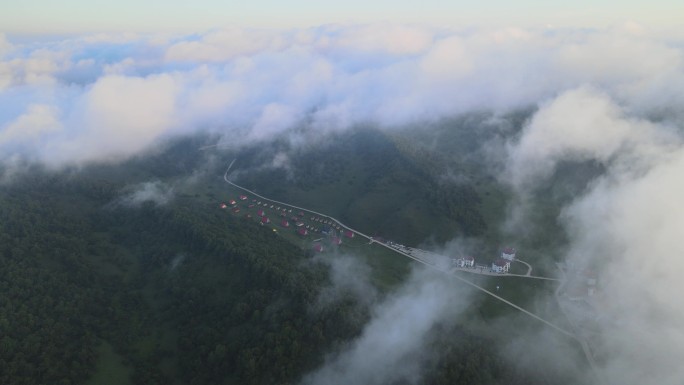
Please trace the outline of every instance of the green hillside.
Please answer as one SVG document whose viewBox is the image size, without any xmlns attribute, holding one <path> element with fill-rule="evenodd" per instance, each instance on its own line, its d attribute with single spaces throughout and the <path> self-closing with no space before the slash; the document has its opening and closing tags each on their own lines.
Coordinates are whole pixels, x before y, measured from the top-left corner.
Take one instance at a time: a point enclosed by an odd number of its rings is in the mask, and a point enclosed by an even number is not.
<svg viewBox="0 0 684 385">
<path fill-rule="evenodd" d="M 400 241 L 410 245 L 416 245 L 431 237 L 442 243 L 457 236 L 479 236 L 486 231 L 487 225 L 481 211 L 483 198 L 470 184 L 445 182 L 435 179 L 425 165 L 418 162 L 417 157 L 409 156 L 385 133 L 371 129 L 360 129 L 353 132 L 336 135 L 305 151 L 292 151 L 286 143 L 243 151 L 237 155 L 236 170 L 236 182 L 255 191 L 276 199 L 307 207 L 333 216 L 362 232 Z M 290 153 L 288 168 L 262 168 L 262 163 L 271 156 L 284 151 Z"/>
<path fill-rule="evenodd" d="M 476 236 L 487 231 L 481 191 L 466 184 L 443 184 L 385 134 L 370 129 L 338 136 L 318 147 L 290 151 L 291 170 L 259 168 L 269 151 L 284 151 L 282 143 L 241 151 L 197 151 L 212 138 L 198 137 L 173 142 L 153 154 L 116 165 L 99 165 L 57 172 L 33 168 L 0 186 L 0 347 L 0 384 L 296 384 L 301 376 L 320 365 L 326 355 L 361 333 L 373 310 L 348 293 L 323 310 L 311 308 L 322 289 L 330 285 L 329 269 L 313 259 L 308 247 L 275 234 L 272 229 L 217 208 L 230 192 L 221 178 L 225 165 L 237 156 L 236 169 L 254 171 L 238 174 L 239 181 L 266 194 L 332 214 L 361 230 L 410 243 L 420 243 L 428 237 L 445 240 L 459 234 Z M 431 332 L 434 356 L 427 364 L 433 368 L 425 383 L 502 384 L 555 383 L 530 380 L 499 358 L 494 341 L 459 321 Z M 389 295 L 408 273 L 411 263 L 381 248 L 362 253 L 373 272 L 372 282 L 380 289 L 381 296 Z M 150 181 L 166 186 L 174 197 L 165 204 L 121 200 Z M 508 313 L 488 303 L 489 310 L 468 312 L 475 322 Z"/>
</svg>

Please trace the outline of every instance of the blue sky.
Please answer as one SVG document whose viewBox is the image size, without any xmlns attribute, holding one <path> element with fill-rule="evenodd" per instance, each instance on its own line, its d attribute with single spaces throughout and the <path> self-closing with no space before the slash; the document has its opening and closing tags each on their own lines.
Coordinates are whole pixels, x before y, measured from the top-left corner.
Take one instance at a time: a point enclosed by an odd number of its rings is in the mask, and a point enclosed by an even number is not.
<svg viewBox="0 0 684 385">
<path fill-rule="evenodd" d="M 300 27 L 332 23 L 362 23 L 379 21 L 429 23 L 456 25 L 542 26 L 546 25 L 578 27 L 602 27 L 628 21 L 635 21 L 653 26 L 677 26 L 684 17 L 684 2 L 676 0 L 639 1 L 631 0 L 579 0 L 571 2 L 532 0 L 513 1 L 497 0 L 472 1 L 454 0 L 393 1 L 389 0 L 349 0 L 345 1 L 313 0 L 291 0 L 287 1 L 267 0 L 236 1 L 204 0 L 193 1 L 185 0 L 125 0 L 113 1 L 91 0 L 1 0 L 0 29 L 7 33 L 75 33 L 105 31 L 160 31 L 179 32 L 200 31 L 232 25 L 267 27 Z"/>
</svg>

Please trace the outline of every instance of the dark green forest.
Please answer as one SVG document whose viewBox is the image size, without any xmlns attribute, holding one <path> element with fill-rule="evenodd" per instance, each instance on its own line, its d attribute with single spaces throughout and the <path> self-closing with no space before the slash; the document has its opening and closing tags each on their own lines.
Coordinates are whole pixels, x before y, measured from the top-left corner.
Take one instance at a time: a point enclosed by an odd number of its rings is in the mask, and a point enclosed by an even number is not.
<svg viewBox="0 0 684 385">
<path fill-rule="evenodd" d="M 37 167 L 27 169 L 0 186 L 0 384 L 93 384 L 107 376 L 102 370 L 114 361 L 131 384 L 293 384 L 322 363 L 325 356 L 358 336 L 372 311 L 350 295 L 339 298 L 332 306 L 314 310 L 312 306 L 321 290 L 330 284 L 329 271 L 306 251 L 274 235 L 268 228 L 216 209 L 222 183 L 222 169 L 209 165 L 208 157 L 196 150 L 205 138 L 190 138 L 173 143 L 154 154 L 116 165 L 99 165 L 73 170 L 50 171 Z M 466 184 L 446 185 L 433 179 L 424 169 L 403 157 L 396 146 L 376 132 L 347 137 L 337 152 L 330 146 L 293 155 L 294 188 L 287 188 L 283 170 L 266 171 L 243 177 L 244 182 L 294 200 L 319 195 L 311 202 L 363 228 L 398 237 L 410 233 L 416 243 L 426 235 L 396 224 L 412 215 L 415 221 L 433 221 L 439 227 L 468 235 L 482 234 L 487 226 L 479 209 L 482 199 L 479 192 Z M 433 354 L 424 377 L 427 384 L 542 384 L 529 374 L 521 373 L 498 355 L 495 342 L 458 325 L 445 325 L 434 332 Z M 177 184 L 174 199 L 164 206 L 148 202 L 136 205 L 122 204 L 120 198 L 136 182 L 159 180 Z M 320 192 L 328 184 L 338 191 L 340 182 L 350 189 L 333 197 Z M 240 153 L 242 165 L 256 165 L 259 154 Z M 390 215 L 394 201 L 413 202 L 412 206 Z M 340 198 L 344 195 L 363 190 L 361 203 Z M 366 208 L 382 199 L 386 203 L 370 214 Z M 424 185 L 431 188 L 395 189 L 395 185 Z M 180 183 L 192 173 L 199 175 L 189 184 Z M 219 160 L 221 165 L 236 154 L 228 154 Z M 111 347 L 112 354 L 101 353 Z"/>
<path fill-rule="evenodd" d="M 488 227 L 481 211 L 482 199 L 480 192 L 471 183 L 439 179 L 445 169 L 436 157 L 429 158 L 407 152 L 407 146 L 395 144 L 396 138 L 378 130 L 359 129 L 351 132 L 329 137 L 315 145 L 304 148 L 295 148 L 288 142 L 275 142 L 271 145 L 240 150 L 235 167 L 244 170 L 258 170 L 258 172 L 240 172 L 236 177 L 236 182 L 263 194 L 327 213 L 364 232 L 402 241 L 415 246 L 430 236 L 441 243 L 456 236 L 482 236 Z M 288 164 L 284 167 L 264 167 L 279 153 L 288 153 Z"/>
</svg>

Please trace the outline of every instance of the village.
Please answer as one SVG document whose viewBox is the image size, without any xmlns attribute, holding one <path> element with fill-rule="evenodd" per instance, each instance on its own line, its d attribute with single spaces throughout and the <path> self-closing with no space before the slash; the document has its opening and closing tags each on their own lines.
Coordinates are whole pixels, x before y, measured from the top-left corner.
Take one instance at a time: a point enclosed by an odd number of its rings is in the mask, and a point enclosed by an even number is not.
<svg viewBox="0 0 684 385">
<path fill-rule="evenodd" d="M 309 244 L 308 248 L 314 252 L 321 253 L 330 248 L 336 248 L 342 244 L 344 239 L 350 240 L 354 238 L 355 232 L 343 226 L 334 219 L 298 208 L 262 198 L 241 194 L 235 199 L 220 203 L 219 208 L 229 210 L 236 215 L 241 215 L 246 219 L 257 221 L 263 226 L 271 226 L 274 233 L 291 236 L 296 235 L 303 245 Z M 475 257 L 469 256 L 446 257 L 450 262 L 449 270 L 457 270 L 486 275 L 508 275 L 512 262 L 516 261 L 516 250 L 510 246 L 502 249 L 499 255 L 489 264 L 476 263 Z M 376 242 L 400 251 L 430 265 L 437 265 L 439 261 L 445 260 L 445 256 L 424 250 L 405 246 L 401 244 L 378 237 L 370 237 L 370 243 Z M 527 277 L 531 272 L 531 267 L 524 262 L 520 261 L 528 266 Z"/>
<path fill-rule="evenodd" d="M 224 180 L 238 189 L 255 197 L 242 194 L 236 199 L 231 199 L 227 203 L 221 203 L 220 208 L 226 210 L 230 208 L 233 214 L 257 221 L 263 226 L 271 226 L 273 233 L 301 242 L 302 247 L 316 253 L 322 253 L 326 250 L 347 247 L 355 248 L 376 244 L 439 270 L 453 274 L 457 279 L 506 303 L 563 333 L 577 338 L 589 363 L 595 368 L 594 356 L 590 344 L 593 331 L 592 325 L 600 316 L 599 308 L 601 295 L 597 289 L 597 281 L 595 273 L 588 270 L 580 271 L 576 267 L 557 264 L 562 277 L 552 277 L 532 275 L 532 266 L 518 257 L 516 249 L 512 247 L 501 248 L 491 263 L 478 263 L 472 255 L 447 256 L 425 250 L 411 247 L 375 236 L 369 236 L 342 224 L 339 220 L 311 210 L 268 199 L 233 183 L 227 177 L 235 159 L 224 173 Z M 561 282 L 555 290 L 556 303 L 574 331 L 569 331 L 530 312 L 470 281 L 458 276 L 457 272 L 465 272 L 479 275 L 505 277 L 518 277 Z M 513 262 L 527 266 L 526 274 L 511 273 L 511 266 Z M 499 293 L 500 285 L 496 284 L 495 291 Z M 270 218 L 276 219 L 277 225 Z"/>
<path fill-rule="evenodd" d="M 259 198 L 251 198 L 246 195 L 241 195 L 236 199 L 230 199 L 227 203 L 223 202 L 218 206 L 222 209 L 230 209 L 236 215 L 242 214 L 245 219 L 252 219 L 259 222 L 261 226 L 268 225 L 272 226 L 273 232 L 279 234 L 294 234 L 304 242 L 311 242 L 310 250 L 320 254 L 328 247 L 336 247 L 341 245 L 344 238 L 350 239 L 354 238 L 354 232 L 343 227 L 333 219 L 315 214 L 305 212 L 297 208 Z"/>
</svg>

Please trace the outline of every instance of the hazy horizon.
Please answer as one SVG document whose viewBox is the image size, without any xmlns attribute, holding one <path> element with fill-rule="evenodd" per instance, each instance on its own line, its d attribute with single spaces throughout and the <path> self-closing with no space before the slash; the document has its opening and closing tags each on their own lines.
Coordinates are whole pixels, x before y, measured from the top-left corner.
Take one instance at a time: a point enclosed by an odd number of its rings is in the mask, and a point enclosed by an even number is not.
<svg viewBox="0 0 684 385">
<path fill-rule="evenodd" d="M 189 33 L 231 27 L 286 28 L 300 28 L 331 24 L 397 23 L 441 26 L 450 28 L 489 27 L 552 28 L 577 28 L 600 29 L 628 22 L 643 24 L 653 28 L 681 30 L 681 16 L 684 12 L 684 4 L 673 0 L 658 0 L 653 2 L 609 0 L 551 4 L 533 0 L 512 2 L 496 0 L 486 2 L 429 0 L 418 3 L 382 1 L 366 2 L 356 0 L 347 2 L 298 0 L 287 2 L 264 0 L 249 2 L 206 0 L 189 3 L 177 0 L 164 2 L 136 2 L 128 0 L 110 3 L 70 0 L 57 3 L 44 0 L 28 0 L 5 4 L 0 19 L 1 30 L 7 33 L 35 35 L 95 33 L 101 32 L 134 33 L 140 32 Z"/>
</svg>

